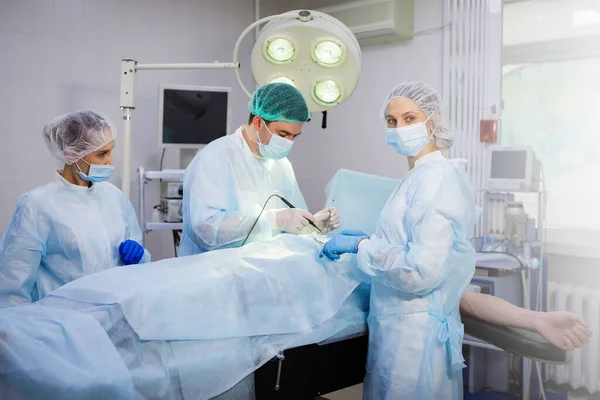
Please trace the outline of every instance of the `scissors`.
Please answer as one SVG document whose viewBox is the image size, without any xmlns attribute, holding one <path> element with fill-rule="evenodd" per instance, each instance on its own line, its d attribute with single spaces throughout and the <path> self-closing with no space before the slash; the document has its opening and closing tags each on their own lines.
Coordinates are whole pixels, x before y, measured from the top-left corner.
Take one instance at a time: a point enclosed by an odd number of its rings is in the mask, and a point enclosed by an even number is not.
<svg viewBox="0 0 600 400">
<path fill-rule="evenodd" d="M 322 241 L 319 239 L 313 234 L 312 236 L 311 234 L 312 237 L 319 245 L 324 246 L 326 242 Z"/>
</svg>

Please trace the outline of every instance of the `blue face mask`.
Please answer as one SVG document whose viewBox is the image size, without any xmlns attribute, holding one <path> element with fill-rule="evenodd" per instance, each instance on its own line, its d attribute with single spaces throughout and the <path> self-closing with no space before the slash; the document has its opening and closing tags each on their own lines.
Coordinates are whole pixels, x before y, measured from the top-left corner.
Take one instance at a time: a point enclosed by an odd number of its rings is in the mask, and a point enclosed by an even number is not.
<svg viewBox="0 0 600 400">
<path fill-rule="evenodd" d="M 107 180 L 112 176 L 114 169 L 114 165 L 103 165 L 91 164 L 83 159 L 80 159 L 90 166 L 88 174 L 83 173 L 80 168 L 77 164 L 75 164 L 79 170 L 77 173 L 83 179 L 90 182 L 94 183 L 98 183 L 103 182 Z"/>
<path fill-rule="evenodd" d="M 294 142 L 290 140 L 284 138 L 278 135 L 274 135 L 268 128 L 265 123 L 265 127 L 271 135 L 271 139 L 267 145 L 265 145 L 260 142 L 260 138 L 257 131 L 259 151 L 262 156 L 267 159 L 277 160 L 285 157 L 291 152 Z"/>
<path fill-rule="evenodd" d="M 423 122 L 398 128 L 386 128 L 387 144 L 392 147 L 395 151 L 404 156 L 413 157 L 419 154 L 423 149 L 431 140 L 427 131 L 426 122 Z"/>
</svg>

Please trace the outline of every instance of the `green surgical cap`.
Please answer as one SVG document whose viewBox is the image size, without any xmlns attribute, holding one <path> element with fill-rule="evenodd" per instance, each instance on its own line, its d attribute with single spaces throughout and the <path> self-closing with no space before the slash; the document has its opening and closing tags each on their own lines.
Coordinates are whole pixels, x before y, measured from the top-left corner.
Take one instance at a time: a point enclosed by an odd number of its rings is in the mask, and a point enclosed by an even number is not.
<svg viewBox="0 0 600 400">
<path fill-rule="evenodd" d="M 284 83 L 271 83 L 259 87 L 254 93 L 248 104 L 249 109 L 252 114 L 260 117 L 267 121 L 281 121 L 291 123 L 304 123 L 308 121 L 310 117 L 307 104 L 303 96 L 294 86 Z"/>
</svg>

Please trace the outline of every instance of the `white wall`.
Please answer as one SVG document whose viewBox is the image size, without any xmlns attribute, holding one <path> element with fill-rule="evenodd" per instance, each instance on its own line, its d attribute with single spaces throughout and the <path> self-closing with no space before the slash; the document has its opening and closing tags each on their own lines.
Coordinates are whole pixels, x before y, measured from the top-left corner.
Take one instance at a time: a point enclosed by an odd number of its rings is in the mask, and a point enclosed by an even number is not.
<svg viewBox="0 0 600 400">
<path fill-rule="evenodd" d="M 380 113 L 383 100 L 393 86 L 406 80 L 417 80 L 427 83 L 441 91 L 442 87 L 442 30 L 427 35 L 417 36 L 413 40 L 394 44 L 363 48 L 363 68 L 360 82 L 356 90 L 349 100 L 328 113 L 328 126 L 326 130 L 321 129 L 321 114 L 313 114 L 312 119 L 305 127 L 289 158 L 293 163 L 299 184 L 305 196 L 310 209 L 314 212 L 321 209 L 325 200 L 324 188 L 338 169 L 343 168 L 381 175 L 400 178 L 408 170 L 406 159 L 396 153 L 386 145 L 383 117 Z M 415 0 L 415 32 L 442 26 L 442 0 Z M 317 0 L 305 1 L 296 0 L 286 4 L 288 9 L 310 7 L 341 2 L 338 0 Z M 279 11 L 270 1 L 261 1 L 261 15 Z"/>
<path fill-rule="evenodd" d="M 56 164 L 46 149 L 40 133 L 43 125 L 55 115 L 84 108 L 93 108 L 107 114 L 121 131 L 122 123 L 119 102 L 120 59 L 131 58 L 143 63 L 231 61 L 233 47 L 241 31 L 253 21 L 253 0 L 0 0 L 0 148 L 0 157 L 4 171 L 0 178 L 0 233 L 5 229 L 18 195 L 50 181 Z M 134 112 L 132 147 L 132 169 L 142 164 L 148 169 L 158 169 L 161 150 L 157 146 L 157 96 L 159 83 L 193 84 L 233 87 L 232 126 L 247 118 L 247 100 L 238 87 L 232 71 L 143 71 L 138 75 L 137 108 Z M 156 260 L 174 255 L 171 234 L 153 232 L 146 236 L 146 244 Z M 112 182 L 120 186 L 122 155 L 118 137 L 115 158 L 117 168 Z M 169 150 L 165 158 L 165 168 L 178 168 L 178 151 Z M 158 198 L 158 183 L 148 186 L 148 211 Z M 239 60 L 247 66 L 251 42 L 249 38 Z M 132 203 L 137 206 L 136 183 L 132 176 Z M 252 82 L 247 67 L 242 74 L 247 82 Z"/>
</svg>

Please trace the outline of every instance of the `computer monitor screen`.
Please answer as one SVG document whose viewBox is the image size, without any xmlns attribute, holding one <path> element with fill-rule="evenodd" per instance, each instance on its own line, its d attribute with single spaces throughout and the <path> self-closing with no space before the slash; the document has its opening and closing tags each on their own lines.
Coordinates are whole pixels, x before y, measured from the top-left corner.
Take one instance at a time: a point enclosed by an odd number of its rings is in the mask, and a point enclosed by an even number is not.
<svg viewBox="0 0 600 400">
<path fill-rule="evenodd" d="M 515 150 L 513 151 L 492 151 L 491 156 L 491 179 L 526 179 L 527 155 L 527 151 Z"/>
<path fill-rule="evenodd" d="M 228 107 L 230 88 L 211 88 L 195 87 L 161 86 L 159 95 L 160 99 L 159 110 L 159 143 L 164 147 L 197 147 L 208 143 L 228 133 Z"/>
</svg>

